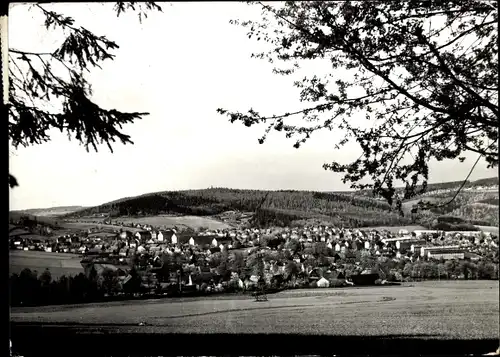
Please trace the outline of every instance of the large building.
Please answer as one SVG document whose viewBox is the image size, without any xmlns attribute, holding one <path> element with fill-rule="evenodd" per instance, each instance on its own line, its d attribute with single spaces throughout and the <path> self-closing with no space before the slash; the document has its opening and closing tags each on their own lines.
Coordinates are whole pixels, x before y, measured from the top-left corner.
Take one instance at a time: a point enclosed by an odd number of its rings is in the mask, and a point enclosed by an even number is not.
<svg viewBox="0 0 500 357">
<path fill-rule="evenodd" d="M 425 256 L 429 259 L 443 259 L 447 260 L 454 259 L 464 259 L 466 251 L 458 246 L 444 246 L 442 247 L 421 247 L 421 256 Z"/>
</svg>

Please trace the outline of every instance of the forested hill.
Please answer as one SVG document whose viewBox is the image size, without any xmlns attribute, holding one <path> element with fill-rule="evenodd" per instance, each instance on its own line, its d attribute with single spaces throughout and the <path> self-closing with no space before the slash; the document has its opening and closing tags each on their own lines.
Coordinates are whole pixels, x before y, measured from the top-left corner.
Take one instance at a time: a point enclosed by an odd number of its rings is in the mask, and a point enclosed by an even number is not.
<svg viewBox="0 0 500 357">
<path fill-rule="evenodd" d="M 294 191 L 288 190 L 274 191 L 247 190 L 220 188 L 209 188 L 211 189 L 162 192 L 149 194 L 111 202 L 100 206 L 82 210 L 69 216 L 86 216 L 94 214 L 105 214 L 113 217 L 128 216 L 155 215 L 165 213 L 174 213 L 205 216 L 213 216 L 228 211 L 255 212 L 259 206 L 255 220 L 257 225 L 285 225 L 293 221 L 313 218 L 330 222 L 334 221 L 338 224 L 353 226 L 369 226 L 375 224 L 399 224 L 408 223 L 410 219 L 399 217 L 396 212 L 391 212 L 388 203 L 371 198 L 361 197 L 346 193 L 326 193 L 307 191 Z"/>
<path fill-rule="evenodd" d="M 130 198 L 125 198 L 69 214 L 67 217 L 79 217 L 100 214 L 112 217 L 129 216 L 148 216 L 162 214 L 183 214 L 203 216 L 216 216 L 228 211 L 257 212 L 253 218 L 253 223 L 259 226 L 278 225 L 286 225 L 306 220 L 311 220 L 349 227 L 358 227 L 392 225 L 404 225 L 412 223 L 418 223 L 418 217 L 401 217 L 397 212 L 393 212 L 386 202 L 372 198 L 358 192 L 330 192 L 296 191 L 290 190 L 270 191 L 218 188 L 210 189 L 156 192 Z M 430 185 L 429 191 L 458 188 L 462 182 L 453 182 Z M 468 183 L 465 187 L 474 187 L 487 186 L 498 184 L 498 178 L 493 178 Z M 474 200 L 475 196 L 467 199 L 467 204 Z M 449 212 L 435 212 L 440 215 L 445 215 Z"/>
<path fill-rule="evenodd" d="M 431 194 L 432 192 L 444 190 L 456 190 L 463 184 L 463 180 L 459 181 L 452 181 L 448 182 L 428 184 L 426 191 L 426 194 Z M 472 189 L 484 187 L 497 186 L 499 185 L 499 177 L 492 177 L 490 178 L 479 179 L 474 181 L 467 181 L 462 188 L 467 189 Z M 373 193 L 369 190 L 364 190 L 362 191 L 356 191 L 355 194 L 360 196 L 371 197 Z M 403 190 L 403 188 L 399 188 L 395 190 Z M 421 186 L 418 187 L 420 190 Z"/>
</svg>

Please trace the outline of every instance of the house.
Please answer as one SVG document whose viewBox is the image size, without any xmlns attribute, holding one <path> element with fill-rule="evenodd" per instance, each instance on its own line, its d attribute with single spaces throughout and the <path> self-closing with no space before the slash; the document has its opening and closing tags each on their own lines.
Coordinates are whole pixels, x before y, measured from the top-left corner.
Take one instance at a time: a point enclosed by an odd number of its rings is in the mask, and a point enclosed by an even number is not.
<svg viewBox="0 0 500 357">
<path fill-rule="evenodd" d="M 151 232 L 149 231 L 143 230 L 135 233 L 135 237 L 140 240 L 142 241 L 146 241 L 150 239 L 151 239 Z"/>
<path fill-rule="evenodd" d="M 188 245 L 194 246 L 195 244 L 194 238 L 192 237 L 191 237 L 188 242 L 190 244 Z"/>
<path fill-rule="evenodd" d="M 165 242 L 175 244 L 179 243 L 178 242 L 178 238 L 175 231 L 173 230 L 168 230 L 164 231 L 159 231 L 157 235 L 157 241 L 160 242 Z"/>
<path fill-rule="evenodd" d="M 458 234 L 464 237 L 473 237 L 480 236 L 484 233 L 480 231 L 461 231 L 456 234 Z"/>
<path fill-rule="evenodd" d="M 406 240 L 396 241 L 396 248 L 402 252 L 405 252 L 412 249 L 410 248 L 413 246 L 423 246 L 427 243 L 426 242 L 425 240 L 417 239 L 408 239 L 410 240 Z"/>
<path fill-rule="evenodd" d="M 429 235 L 440 234 L 443 232 L 436 230 L 416 230 L 412 233 L 414 233 L 416 237 L 421 237 L 423 235 Z"/>
<path fill-rule="evenodd" d="M 425 244 L 412 244 L 410 247 L 411 254 L 412 253 L 418 252 L 420 251 L 422 255 L 422 249 L 425 249 Z"/>
</svg>

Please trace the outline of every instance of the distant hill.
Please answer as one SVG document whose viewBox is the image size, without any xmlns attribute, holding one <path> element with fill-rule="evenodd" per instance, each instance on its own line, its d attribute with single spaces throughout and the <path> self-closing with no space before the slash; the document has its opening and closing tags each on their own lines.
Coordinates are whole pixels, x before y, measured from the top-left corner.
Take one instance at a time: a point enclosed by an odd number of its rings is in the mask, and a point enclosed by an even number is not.
<svg viewBox="0 0 500 357">
<path fill-rule="evenodd" d="M 95 216 L 105 216 L 113 218 L 151 216 L 162 214 L 181 214 L 186 215 L 222 217 L 229 211 L 251 214 L 250 224 L 258 226 L 278 225 L 276 226 L 295 225 L 314 222 L 349 227 L 394 226 L 425 222 L 430 222 L 433 218 L 450 214 L 461 217 L 467 222 L 484 225 L 495 225 L 498 221 L 498 178 L 489 178 L 466 183 L 464 192 L 460 194 L 455 203 L 435 212 L 429 212 L 422 217 L 412 217 L 408 214 L 404 217 L 393 211 L 385 201 L 374 198 L 366 191 L 322 192 L 287 190 L 274 191 L 216 188 L 193 190 L 157 192 L 119 199 L 99 206 L 86 208 L 66 214 L 63 217 L 72 218 Z M 424 199 L 446 200 L 458 189 L 462 181 L 430 184 Z M 497 186 L 497 190 L 485 190 L 485 188 Z M 407 203 L 412 204 L 417 202 L 418 198 Z"/>
<path fill-rule="evenodd" d="M 447 190 L 456 190 L 463 184 L 463 180 L 459 181 L 454 181 L 439 183 L 428 184 L 426 191 L 426 195 L 432 195 L 432 193 L 436 191 Z M 499 184 L 499 177 L 494 177 L 490 178 L 479 179 L 474 181 L 467 181 L 463 188 L 466 189 L 473 189 L 477 188 L 495 186 L 498 188 Z M 362 191 L 355 191 L 355 195 L 367 196 L 372 197 L 372 190 L 364 190 Z M 397 188 L 396 191 L 402 191 L 404 188 Z M 421 189 L 421 185 L 417 188 Z"/>
<path fill-rule="evenodd" d="M 141 217 L 165 214 L 174 214 L 213 217 L 224 221 L 230 216 L 232 221 L 239 223 L 247 222 L 256 226 L 283 226 L 319 223 L 350 227 L 395 226 L 414 224 L 431 225 L 438 217 L 445 216 L 457 217 L 464 222 L 479 225 L 499 225 L 498 187 L 499 179 L 495 177 L 468 182 L 453 203 L 421 214 L 410 215 L 411 207 L 421 199 L 437 202 L 444 202 L 451 199 L 463 181 L 430 184 L 425 194 L 404 203 L 405 218 L 393 211 L 385 201 L 373 197 L 369 191 L 320 192 L 308 191 L 286 190 L 273 191 L 217 188 L 194 190 L 153 192 L 134 197 L 126 197 L 93 207 L 72 206 L 10 211 L 11 218 L 28 215 L 52 221 L 68 218 L 97 217 Z"/>
<path fill-rule="evenodd" d="M 31 215 L 39 217 L 55 217 L 64 215 L 85 209 L 87 207 L 79 206 L 58 206 L 60 207 L 42 208 L 30 209 L 22 210 L 18 210 L 10 211 L 13 213 Z"/>
</svg>

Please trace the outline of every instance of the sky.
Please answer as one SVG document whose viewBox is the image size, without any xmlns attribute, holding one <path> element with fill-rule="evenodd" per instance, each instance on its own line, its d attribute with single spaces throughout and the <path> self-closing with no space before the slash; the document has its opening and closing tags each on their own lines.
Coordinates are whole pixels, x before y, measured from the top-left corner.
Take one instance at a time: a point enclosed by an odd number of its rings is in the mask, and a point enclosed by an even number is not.
<svg viewBox="0 0 500 357">
<path fill-rule="evenodd" d="M 131 13 L 115 17 L 110 4 L 82 3 L 42 5 L 47 8 L 74 18 L 75 23 L 116 42 L 121 47 L 114 51 L 115 60 L 104 62 L 100 68 L 92 69 L 88 77 L 93 87 L 94 101 L 104 108 L 115 108 L 122 111 L 149 112 L 150 116 L 124 127 L 124 132 L 131 135 L 134 145 L 115 144 L 113 154 L 103 145 L 97 153 L 90 151 L 57 131 L 52 133 L 50 142 L 26 148 L 10 149 L 10 171 L 17 179 L 20 186 L 10 190 L 10 210 L 78 205 L 93 206 L 124 197 L 159 191 L 219 187 L 254 189 L 287 189 L 327 191 L 346 190 L 350 187 L 341 183 L 341 175 L 323 170 L 322 165 L 336 160 L 346 163 L 357 158 L 360 153 L 352 146 L 340 151 L 334 150 L 333 143 L 342 134 L 327 132 L 313 135 L 310 141 L 298 150 L 293 147 L 294 141 L 288 140 L 278 133 L 272 134 L 264 145 L 259 145 L 257 139 L 263 135 L 264 127 L 245 127 L 239 123 L 231 124 L 226 118 L 216 113 L 216 108 L 245 111 L 251 108 L 267 114 L 284 112 L 300 107 L 297 90 L 292 85 L 294 79 L 272 74 L 272 64 L 249 57 L 251 53 L 259 51 L 261 44 L 247 37 L 245 29 L 229 24 L 229 20 L 257 18 L 260 10 L 245 4 L 233 2 L 181 2 L 162 5 L 163 13 L 152 13 L 140 24 L 136 14 Z M 26 4 L 11 5 L 9 16 L 9 47 L 34 52 L 52 52 L 64 38 L 62 33 L 44 30 L 42 13 Z M 456 181 L 465 178 L 476 156 L 469 155 L 465 163 L 450 161 L 430 163 L 430 182 Z M 496 176 L 498 171 L 486 169 L 486 164 L 480 161 L 470 179 Z"/>
</svg>

